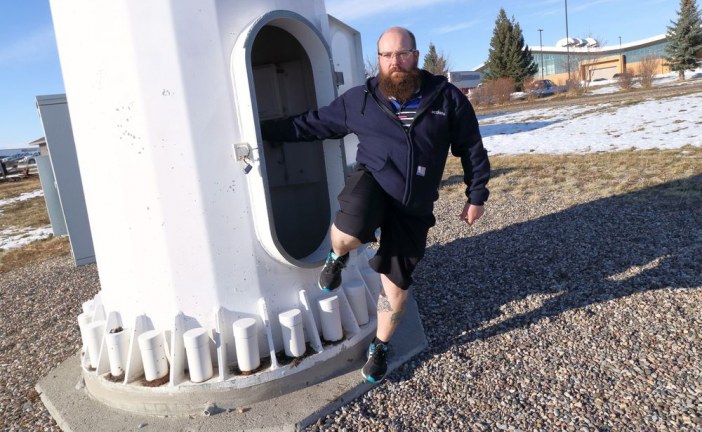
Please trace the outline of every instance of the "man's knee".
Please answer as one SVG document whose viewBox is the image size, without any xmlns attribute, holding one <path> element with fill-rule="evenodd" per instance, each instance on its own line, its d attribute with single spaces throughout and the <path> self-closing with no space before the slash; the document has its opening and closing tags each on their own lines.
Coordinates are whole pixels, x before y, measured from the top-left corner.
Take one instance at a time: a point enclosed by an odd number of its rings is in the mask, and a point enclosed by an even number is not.
<svg viewBox="0 0 702 432">
<path fill-rule="evenodd" d="M 361 245 L 361 241 L 357 238 L 340 230 L 333 223 L 331 230 L 331 239 L 333 247 L 347 250 L 355 248 Z"/>
</svg>

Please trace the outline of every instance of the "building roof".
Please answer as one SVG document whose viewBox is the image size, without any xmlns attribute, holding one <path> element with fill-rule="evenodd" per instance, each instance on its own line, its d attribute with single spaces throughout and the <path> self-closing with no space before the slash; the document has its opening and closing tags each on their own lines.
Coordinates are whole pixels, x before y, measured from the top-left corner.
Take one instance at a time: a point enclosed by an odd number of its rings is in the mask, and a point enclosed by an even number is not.
<svg viewBox="0 0 702 432">
<path fill-rule="evenodd" d="M 540 46 L 530 46 L 530 50 L 533 52 L 537 52 L 552 53 L 564 53 L 568 52 L 575 53 L 581 52 L 596 53 L 602 53 L 602 54 L 619 52 L 623 50 L 634 49 L 662 42 L 666 40 L 666 35 L 663 34 L 620 45 L 598 46 L 560 46 L 556 46 L 552 47 L 548 46 L 543 46 L 543 50 Z"/>
<path fill-rule="evenodd" d="M 45 137 L 41 137 L 27 144 L 29 146 L 37 146 L 41 145 L 46 144 L 46 140 Z"/>
<path fill-rule="evenodd" d="M 568 47 L 564 46 L 530 46 L 531 53 L 552 53 L 557 54 L 576 53 L 583 53 L 616 54 L 627 50 L 639 48 L 660 43 L 666 40 L 666 33 L 628 43 L 605 46 L 583 46 L 585 47 L 572 46 Z M 480 71 L 484 69 L 486 63 L 484 62 L 472 69 L 476 71 Z"/>
</svg>

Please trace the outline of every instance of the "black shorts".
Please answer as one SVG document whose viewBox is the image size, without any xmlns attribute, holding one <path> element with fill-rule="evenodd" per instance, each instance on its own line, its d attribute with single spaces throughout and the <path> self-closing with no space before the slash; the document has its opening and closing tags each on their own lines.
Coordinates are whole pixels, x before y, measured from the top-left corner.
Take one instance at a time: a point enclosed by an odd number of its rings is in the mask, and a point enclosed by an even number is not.
<svg viewBox="0 0 702 432">
<path fill-rule="evenodd" d="M 394 284 L 403 289 L 408 289 L 412 281 L 411 275 L 425 252 L 428 230 L 436 223 L 432 213 L 414 214 L 410 212 L 400 203 L 385 192 L 370 173 L 360 167 L 346 178 L 346 184 L 338 197 L 340 208 L 336 215 L 334 224 L 341 231 L 358 239 L 364 243 L 376 241 L 375 232 L 378 228 L 382 229 L 378 252 L 368 263 L 378 273 L 385 274 Z"/>
</svg>

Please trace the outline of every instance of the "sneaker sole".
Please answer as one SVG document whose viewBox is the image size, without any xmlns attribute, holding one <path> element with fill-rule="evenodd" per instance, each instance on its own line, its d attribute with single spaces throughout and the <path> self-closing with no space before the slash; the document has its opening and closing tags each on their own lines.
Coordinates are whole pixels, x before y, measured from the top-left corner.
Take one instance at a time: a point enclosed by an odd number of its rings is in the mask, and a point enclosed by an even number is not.
<svg viewBox="0 0 702 432">
<path fill-rule="evenodd" d="M 328 293 L 334 292 L 338 287 L 333 289 L 325 288 L 327 287 L 322 287 L 318 281 L 318 286 L 321 291 Z"/>
<path fill-rule="evenodd" d="M 366 382 L 373 384 L 378 384 L 384 381 L 385 377 L 385 376 L 380 379 L 381 380 L 376 380 L 376 379 L 370 376 L 366 376 L 361 370 L 361 373 Z"/>
</svg>

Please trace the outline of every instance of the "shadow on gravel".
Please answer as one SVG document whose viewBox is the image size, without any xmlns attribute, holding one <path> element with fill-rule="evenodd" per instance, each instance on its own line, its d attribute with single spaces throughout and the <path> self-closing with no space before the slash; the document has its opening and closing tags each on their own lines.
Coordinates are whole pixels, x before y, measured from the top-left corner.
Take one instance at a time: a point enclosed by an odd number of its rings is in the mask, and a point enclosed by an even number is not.
<svg viewBox="0 0 702 432">
<path fill-rule="evenodd" d="M 602 199 L 573 207 L 561 212 L 487 233 L 428 248 L 424 259 L 415 273 L 415 293 L 430 347 L 419 357 L 426 358 L 445 351 L 456 345 L 489 338 L 560 314 L 569 310 L 582 308 L 588 314 L 596 314 L 588 306 L 637 293 L 666 287 L 683 288 L 702 286 L 702 174 L 638 192 Z M 538 306 L 528 311 L 519 301 L 528 297 Z M 504 310 L 505 320 L 499 319 Z"/>
<path fill-rule="evenodd" d="M 539 121 L 527 122 L 511 123 L 499 124 L 481 125 L 480 130 L 481 136 L 484 138 L 497 135 L 511 135 L 535 130 L 549 126 L 561 122 L 558 120 L 554 120 L 552 121 Z"/>
<path fill-rule="evenodd" d="M 502 116 L 510 114 L 510 112 L 509 111 L 506 111 L 502 112 L 496 112 L 488 114 L 481 115 L 477 115 L 477 120 L 478 118 L 479 123 L 484 121 L 485 120 Z"/>
</svg>

